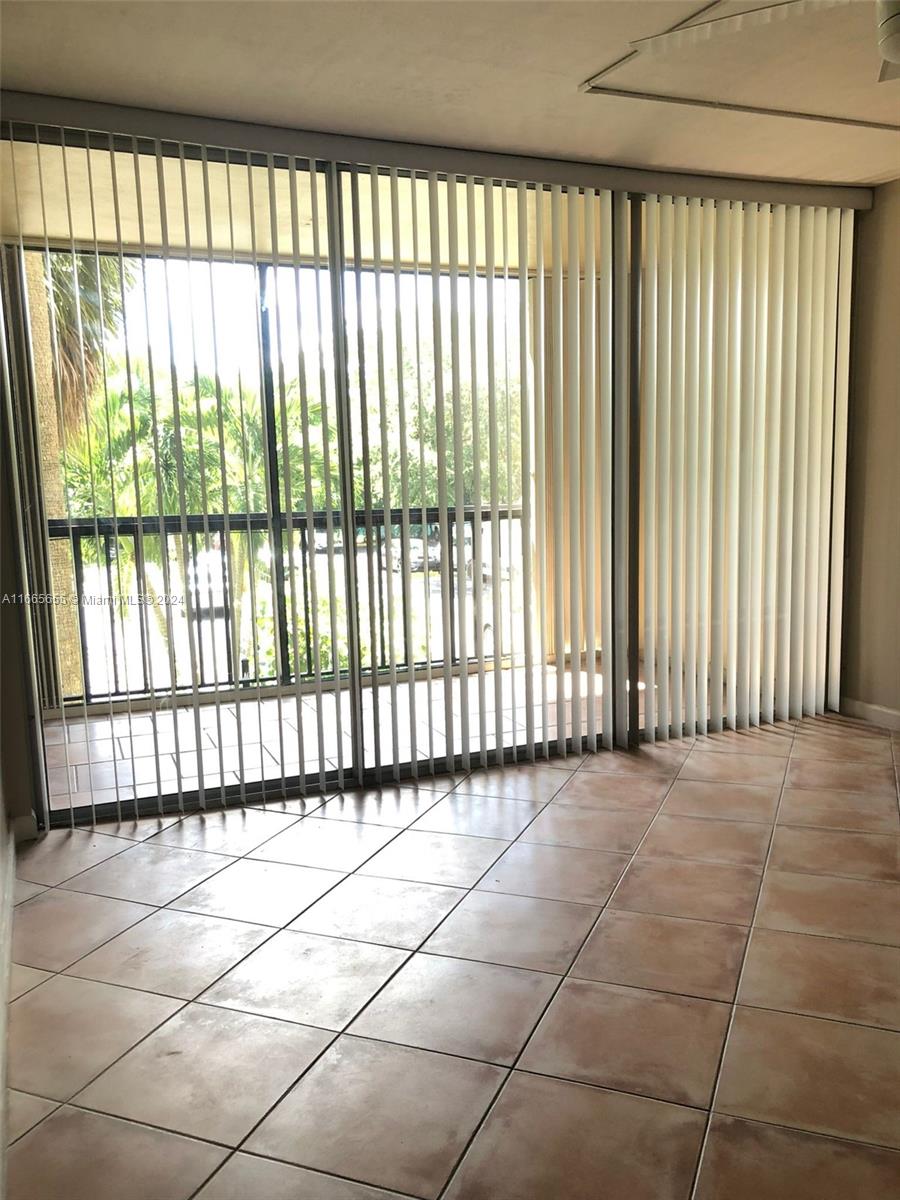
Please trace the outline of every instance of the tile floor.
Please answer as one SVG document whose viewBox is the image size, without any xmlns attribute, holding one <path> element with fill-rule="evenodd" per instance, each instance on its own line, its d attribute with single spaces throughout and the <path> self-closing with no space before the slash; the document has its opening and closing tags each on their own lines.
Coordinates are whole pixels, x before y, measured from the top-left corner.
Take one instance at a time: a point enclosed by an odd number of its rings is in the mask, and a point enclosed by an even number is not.
<svg viewBox="0 0 900 1200">
<path fill-rule="evenodd" d="M 897 778 L 900 736 L 832 717 L 613 753 L 258 808 L 52 833 L 19 854 L 10 1030 L 9 1200 L 376 1200 L 395 1196 L 438 1200 L 886 1200 L 900 1194 L 900 850 Z"/>
</svg>

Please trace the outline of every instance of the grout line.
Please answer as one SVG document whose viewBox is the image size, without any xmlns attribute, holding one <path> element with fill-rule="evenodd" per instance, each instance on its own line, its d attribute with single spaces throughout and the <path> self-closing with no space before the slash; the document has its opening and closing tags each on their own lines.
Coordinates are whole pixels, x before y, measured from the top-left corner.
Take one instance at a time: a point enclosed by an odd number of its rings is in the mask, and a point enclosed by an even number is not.
<svg viewBox="0 0 900 1200">
<path fill-rule="evenodd" d="M 774 839 L 788 774 L 786 767 L 771 828 L 766 856 L 761 873 L 748 933 L 738 971 L 734 996 L 719 1057 L 705 1123 L 690 1192 L 690 1200 L 695 1200 L 709 1140 L 723 1068 L 738 1007 L 740 992 L 757 915 L 774 843 Z"/>
</svg>

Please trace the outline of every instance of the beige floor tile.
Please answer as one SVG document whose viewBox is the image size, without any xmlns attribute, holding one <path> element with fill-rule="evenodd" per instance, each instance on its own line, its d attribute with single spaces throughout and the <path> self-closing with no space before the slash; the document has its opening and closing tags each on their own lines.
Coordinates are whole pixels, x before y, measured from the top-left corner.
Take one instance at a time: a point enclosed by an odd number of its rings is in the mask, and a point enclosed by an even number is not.
<svg viewBox="0 0 900 1200">
<path fill-rule="evenodd" d="M 900 946 L 900 885 L 896 884 L 769 870 L 763 884 L 756 919 L 756 925 L 766 928 L 831 936 Z"/>
<path fill-rule="evenodd" d="M 232 1157 L 198 1193 L 196 1200 L 292 1200 L 399 1200 L 403 1199 L 395 1192 L 388 1193 L 368 1186 L 283 1163 L 239 1153 Z"/>
<path fill-rule="evenodd" d="M 611 908 L 684 917 L 740 925 L 750 925 L 759 887 L 760 872 L 750 868 L 714 863 L 691 862 L 638 856 L 625 873 L 610 902 Z"/>
<path fill-rule="evenodd" d="M 604 751 L 586 755 L 581 767 L 582 771 L 630 775 L 649 775 L 674 778 L 689 753 L 690 744 L 677 743 L 672 745 L 658 744 L 645 744 L 632 751 Z"/>
<path fill-rule="evenodd" d="M 693 1171 L 703 1133 L 704 1115 L 691 1109 L 569 1082 L 515 1072 L 474 1140 L 446 1193 L 446 1200 L 588 1200 L 630 1198 L 645 1200 L 681 1200 L 689 1195 Z"/>
<path fill-rule="evenodd" d="M 563 984 L 518 1062 L 522 1069 L 699 1107 L 709 1105 L 730 1012 L 728 1005 L 700 999 L 570 978 Z"/>
<path fill-rule="evenodd" d="M 399 828 L 404 828 L 426 813 L 440 799 L 442 792 L 429 786 L 416 786 L 411 780 L 408 784 L 351 790 L 328 799 L 316 813 L 317 818 L 334 819 Z"/>
<path fill-rule="evenodd" d="M 900 882 L 900 836 L 896 836 L 794 827 L 781 824 L 775 831 L 770 862 L 771 868 L 822 875 L 835 875 L 885 881 Z"/>
<path fill-rule="evenodd" d="M 162 909 L 91 953 L 68 969 L 70 975 L 168 995 L 187 1000 L 192 999 L 269 937 L 273 931 L 269 928 L 210 916 Z"/>
<path fill-rule="evenodd" d="M 128 849 L 130 843 L 125 840 L 94 832 L 67 829 L 50 831 L 34 841 L 21 844 L 16 849 L 16 873 L 19 878 L 28 882 L 53 886 Z"/>
<path fill-rule="evenodd" d="M 566 971 L 599 912 L 598 907 L 498 893 L 472 891 L 456 908 L 422 947 L 428 952 L 560 974 Z"/>
<path fill-rule="evenodd" d="M 114 860 L 92 868 L 62 886 L 70 889 L 153 905 L 165 905 L 225 867 L 233 860 L 221 855 L 146 844 L 142 843 L 131 848 Z"/>
<path fill-rule="evenodd" d="M 8 1088 L 7 1097 L 7 1141 L 9 1145 L 22 1136 L 57 1108 L 57 1102 Z"/>
<path fill-rule="evenodd" d="M 791 759 L 785 783 L 791 787 L 816 789 L 839 790 L 885 796 L 896 799 L 897 795 L 896 776 L 892 767 L 884 765 L 873 765 L 862 763 L 845 763 L 825 761 L 818 759 Z"/>
<path fill-rule="evenodd" d="M 21 1139 L 10 1151 L 8 1169 L 8 1200 L 139 1200 L 186 1200 L 220 1164 L 228 1153 L 222 1148 L 116 1119 L 71 1108 L 62 1108 Z"/>
<path fill-rule="evenodd" d="M 541 810 L 542 806 L 540 802 L 454 793 L 442 799 L 423 816 L 417 820 L 413 828 L 419 830 L 506 839 L 513 839 L 519 836 Z"/>
<path fill-rule="evenodd" d="M 658 814 L 640 848 L 639 854 L 660 858 L 672 857 L 753 867 L 761 869 L 765 861 L 770 838 L 770 827 L 757 823 Z"/>
<path fill-rule="evenodd" d="M 51 977 L 51 972 L 21 965 L 16 963 L 10 963 L 9 993 L 8 1000 L 11 1002 L 47 979 Z"/>
<path fill-rule="evenodd" d="M 236 1146 L 332 1040 L 333 1035 L 324 1030 L 193 1003 L 138 1045 L 77 1096 L 78 1105 L 201 1138 Z"/>
<path fill-rule="evenodd" d="M 46 890 L 45 886 L 36 884 L 16 878 L 13 885 L 13 901 L 14 905 L 18 905 L 28 900 Z"/>
<path fill-rule="evenodd" d="M 570 777 L 572 764 L 567 761 L 564 769 L 561 758 L 558 766 L 539 764 L 524 764 L 475 770 L 468 777 L 457 784 L 455 789 L 456 793 L 500 797 L 545 803 L 555 795 Z"/>
<path fill-rule="evenodd" d="M 346 872 L 357 868 L 396 836 L 396 830 L 388 827 L 344 821 L 323 820 L 311 815 L 254 851 L 251 858 Z"/>
<path fill-rule="evenodd" d="M 766 823 L 770 824 L 775 818 L 779 796 L 779 788 L 744 784 L 722 783 L 678 779 L 673 785 L 662 806 L 661 813 L 670 816 L 691 816 Z"/>
<path fill-rule="evenodd" d="M 64 976 L 56 976 L 11 1004 L 9 1012 L 9 1084 L 14 1088 L 57 1100 L 66 1100 L 180 1007 L 179 1000 Z"/>
<path fill-rule="evenodd" d="M 492 867 L 478 885 L 479 890 L 510 893 L 596 906 L 604 905 L 629 861 L 628 855 L 570 847 L 541 845 L 516 842 Z"/>
<path fill-rule="evenodd" d="M 581 770 L 555 796 L 554 806 L 571 805 L 588 808 L 655 811 L 672 785 L 671 779 L 654 776 L 629 776 Z"/>
<path fill-rule="evenodd" d="M 408 830 L 401 834 L 390 844 L 362 867 L 361 874 L 441 884 L 458 887 L 471 887 L 503 852 L 509 844 L 507 840 Z"/>
<path fill-rule="evenodd" d="M 440 1054 L 343 1036 L 311 1069 L 248 1140 L 248 1150 L 431 1200 L 436 1198 L 505 1075 L 501 1068 Z"/>
<path fill-rule="evenodd" d="M 523 842 L 570 846 L 630 854 L 635 850 L 653 818 L 649 811 L 601 810 L 554 803 L 547 807 L 532 823 L 522 836 Z"/>
<path fill-rule="evenodd" d="M 343 1029 L 408 956 L 405 951 L 376 945 L 291 931 L 282 931 L 238 965 L 202 996 L 203 1002 L 334 1030 Z"/>
<path fill-rule="evenodd" d="M 346 938 L 415 950 L 465 894 L 464 890 L 438 885 L 352 875 L 304 912 L 291 924 L 291 928 L 334 937 Z"/>
<path fill-rule="evenodd" d="M 352 1034 L 508 1065 L 512 1063 L 532 1031 L 559 982 L 557 976 L 486 963 L 416 953 L 348 1028 Z"/>
<path fill-rule="evenodd" d="M 22 964 L 50 971 L 62 970 L 103 943 L 154 912 L 151 906 L 106 897 L 54 889 L 37 896 L 15 909 L 13 932 L 13 959 Z"/>
<path fill-rule="evenodd" d="M 299 818 L 290 814 L 271 813 L 255 808 L 232 808 L 227 810 L 192 814 L 154 837 L 152 845 L 168 845 L 185 849 L 206 851 L 238 856 L 255 849 L 296 822 Z"/>
<path fill-rule="evenodd" d="M 574 964 L 571 974 L 575 977 L 730 1002 L 734 995 L 748 932 L 740 926 L 608 909 L 601 917 Z"/>
<path fill-rule="evenodd" d="M 339 872 L 250 859 L 241 859 L 178 898 L 172 905 L 178 909 L 278 927 L 284 926 L 341 881 L 345 876 Z"/>
<path fill-rule="evenodd" d="M 874 1025 L 900 1030 L 900 948 L 756 928 L 752 936 L 742 979 L 739 999 L 742 1004 Z"/>
<path fill-rule="evenodd" d="M 729 752 L 704 752 L 694 748 L 686 760 L 679 774 L 680 780 L 696 780 L 709 782 L 734 783 L 773 787 L 780 787 L 784 778 L 786 761 L 783 757 L 767 755 L 753 755 Z"/>
<path fill-rule="evenodd" d="M 900 1146 L 900 1034 L 879 1029 L 754 1008 L 737 1007 L 725 1054 L 716 1099 L 716 1109 L 723 1113 L 829 1135 L 896 1147 Z"/>
<path fill-rule="evenodd" d="M 853 735 L 846 737 L 822 736 L 801 731 L 794 742 L 791 754 L 793 760 L 806 759 L 891 766 L 893 762 L 890 742 L 886 739 L 863 738 Z"/>
<path fill-rule="evenodd" d="M 794 739 L 793 727 L 775 729 L 770 726 L 752 729 L 734 730 L 728 729 L 698 736 L 695 740 L 694 748 L 704 753 L 711 752 L 739 753 L 787 758 L 790 754 Z"/>
<path fill-rule="evenodd" d="M 900 1194 L 900 1153 L 894 1151 L 719 1115 L 714 1115 L 699 1177 L 696 1200 L 764 1200 L 783 1196 L 792 1200 L 871 1200 Z"/>
<path fill-rule="evenodd" d="M 798 789 L 787 787 L 784 792 L 778 816 L 779 823 L 797 826 L 826 828 L 893 835 L 900 835 L 900 817 L 897 805 L 891 797 L 827 790 Z"/>
</svg>

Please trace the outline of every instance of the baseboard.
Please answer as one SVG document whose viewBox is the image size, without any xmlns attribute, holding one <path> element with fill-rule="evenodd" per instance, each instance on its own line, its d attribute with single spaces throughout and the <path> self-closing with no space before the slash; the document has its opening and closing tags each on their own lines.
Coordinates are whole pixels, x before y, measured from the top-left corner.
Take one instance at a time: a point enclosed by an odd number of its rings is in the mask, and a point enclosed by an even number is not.
<svg viewBox="0 0 900 1200">
<path fill-rule="evenodd" d="M 841 698 L 840 705 L 840 712 L 849 716 L 860 719 L 890 730 L 900 731 L 900 710 L 847 698 Z"/>
</svg>

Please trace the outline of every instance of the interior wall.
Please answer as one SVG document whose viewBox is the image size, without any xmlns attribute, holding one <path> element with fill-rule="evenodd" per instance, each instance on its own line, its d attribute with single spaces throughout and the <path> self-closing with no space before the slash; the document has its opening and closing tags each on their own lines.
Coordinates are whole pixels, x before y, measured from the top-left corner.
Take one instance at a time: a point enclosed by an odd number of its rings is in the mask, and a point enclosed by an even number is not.
<svg viewBox="0 0 900 1200">
<path fill-rule="evenodd" d="M 858 215 L 850 401 L 842 705 L 848 712 L 900 728 L 900 475 L 900 179 L 875 189 L 873 209 Z"/>
</svg>

